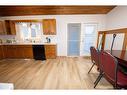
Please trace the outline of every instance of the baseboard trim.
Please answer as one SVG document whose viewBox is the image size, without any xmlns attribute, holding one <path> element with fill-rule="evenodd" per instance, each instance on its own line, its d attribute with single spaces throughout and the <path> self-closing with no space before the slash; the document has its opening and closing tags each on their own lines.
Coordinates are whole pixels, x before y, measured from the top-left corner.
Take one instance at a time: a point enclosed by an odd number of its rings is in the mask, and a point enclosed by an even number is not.
<svg viewBox="0 0 127 95">
<path fill-rule="evenodd" d="M 90 59 L 92 57 L 90 56 L 57 56 L 58 58 L 61 57 L 61 58 L 64 57 L 62 58 L 69 57 L 80 57 Z"/>
</svg>

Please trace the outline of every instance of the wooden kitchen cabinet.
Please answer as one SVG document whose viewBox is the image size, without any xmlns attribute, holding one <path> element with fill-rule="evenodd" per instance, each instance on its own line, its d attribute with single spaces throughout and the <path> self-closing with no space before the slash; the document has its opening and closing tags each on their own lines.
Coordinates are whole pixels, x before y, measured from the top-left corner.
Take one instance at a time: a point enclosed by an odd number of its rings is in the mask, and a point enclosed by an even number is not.
<svg viewBox="0 0 127 95">
<path fill-rule="evenodd" d="M 3 21 L 0 21 L 0 35 L 4 35 L 5 34 L 4 29 Z"/>
<path fill-rule="evenodd" d="M 16 47 L 15 51 L 16 49 L 16 58 L 24 58 L 24 45 L 17 45 L 14 47 Z"/>
<path fill-rule="evenodd" d="M 32 45 L 25 45 L 24 48 L 24 58 L 28 58 L 32 59 L 33 57 L 33 52 Z"/>
<path fill-rule="evenodd" d="M 17 57 L 16 52 L 16 46 L 14 45 L 5 45 L 4 48 L 4 52 L 5 58 L 16 58 Z"/>
<path fill-rule="evenodd" d="M 56 58 L 56 50 L 57 52 L 56 48 L 57 49 L 56 45 L 45 45 L 45 53 L 46 59 L 51 59 L 49 58 L 53 59 L 51 58 Z"/>
<path fill-rule="evenodd" d="M 16 35 L 16 31 L 15 22 L 10 20 L 5 20 L 5 24 L 6 32 L 7 35 Z"/>
<path fill-rule="evenodd" d="M 28 59 L 26 58 L 30 59 L 33 59 L 34 58 L 33 51 L 33 46 L 31 45 L 1 45 L 0 48 L 0 59 L 4 58 L 19 59 Z M 56 53 L 57 49 L 57 46 L 55 45 L 44 45 L 44 47 L 46 59 L 51 59 L 56 58 L 56 54 L 58 53 Z M 3 50 L 4 52 L 5 53 L 2 52 Z M 4 47 L 1 47 L 2 46 Z"/>
<path fill-rule="evenodd" d="M 13 59 L 25 58 L 23 59 L 28 58 L 33 58 L 33 54 L 32 45 L 5 45 L 4 48 L 5 46 L 4 54 L 5 52 L 5 57 L 8 58 L 13 58 L 11 59 L 15 58 Z"/>
<path fill-rule="evenodd" d="M 3 59 L 4 58 L 4 54 L 3 47 L 4 46 L 0 45 L 0 59 Z"/>
<path fill-rule="evenodd" d="M 56 35 L 56 19 L 44 19 L 43 22 L 43 34 L 46 35 Z"/>
</svg>

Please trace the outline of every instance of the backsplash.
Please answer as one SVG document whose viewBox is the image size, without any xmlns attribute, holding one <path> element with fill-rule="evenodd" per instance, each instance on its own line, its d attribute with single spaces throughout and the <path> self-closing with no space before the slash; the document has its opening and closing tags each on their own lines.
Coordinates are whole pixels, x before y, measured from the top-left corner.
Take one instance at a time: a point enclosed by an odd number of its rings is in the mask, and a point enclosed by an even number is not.
<svg viewBox="0 0 127 95">
<path fill-rule="evenodd" d="M 51 43 L 57 43 L 56 35 L 43 35 L 41 39 L 43 42 L 47 42 L 46 37 L 50 38 L 51 39 Z"/>
<path fill-rule="evenodd" d="M 6 43 L 7 40 L 11 40 L 15 39 L 15 35 L 0 35 L 0 39 L 2 40 L 2 43 Z"/>
<path fill-rule="evenodd" d="M 42 35 L 41 38 L 35 39 L 34 38 L 36 44 L 37 43 L 42 43 L 47 42 L 46 37 L 50 38 L 51 40 L 50 44 L 51 43 L 57 43 L 57 40 L 56 35 Z M 7 43 L 8 41 L 9 40 L 14 41 L 15 40 L 18 44 L 18 42 L 21 43 L 19 42 L 26 43 L 20 40 L 20 42 L 15 35 L 0 35 L 0 39 L 1 39 L 3 43 Z M 31 42 L 33 42 L 32 40 Z"/>
</svg>

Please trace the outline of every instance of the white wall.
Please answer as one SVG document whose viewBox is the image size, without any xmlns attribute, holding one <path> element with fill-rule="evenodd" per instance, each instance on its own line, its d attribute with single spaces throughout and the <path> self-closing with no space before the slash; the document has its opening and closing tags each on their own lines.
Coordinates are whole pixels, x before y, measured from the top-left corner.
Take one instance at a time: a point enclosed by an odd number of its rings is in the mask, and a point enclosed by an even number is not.
<svg viewBox="0 0 127 95">
<path fill-rule="evenodd" d="M 118 29 L 123 28 L 127 28 L 127 6 L 118 6 L 116 7 L 112 10 L 106 15 L 106 28 L 107 30 Z M 119 38 L 120 33 L 118 36 L 118 33 L 115 39 L 114 48 L 112 49 L 117 50 L 121 50 L 123 45 L 123 42 L 122 44 L 124 37 L 124 35 L 120 37 Z M 106 48 L 110 49 L 112 40 L 112 34 L 111 37 L 108 37 L 106 38 L 105 49 L 108 49 Z"/>
<path fill-rule="evenodd" d="M 98 30 L 105 30 L 105 25 L 106 15 L 99 14 L 101 15 L 47 15 L 31 16 L 18 16 L 6 17 L 2 17 L 3 20 L 12 20 L 27 19 L 40 19 L 55 18 L 57 23 L 57 37 L 56 35 L 57 43 L 57 50 L 58 56 L 66 56 L 67 54 L 67 24 L 70 23 L 82 23 L 80 24 L 87 23 L 97 23 L 98 25 Z"/>
<path fill-rule="evenodd" d="M 108 13 L 106 19 L 107 17 L 106 22 L 106 26 L 107 30 L 112 29 L 126 28 L 127 28 L 127 6 L 119 6 L 115 8 Z"/>
</svg>

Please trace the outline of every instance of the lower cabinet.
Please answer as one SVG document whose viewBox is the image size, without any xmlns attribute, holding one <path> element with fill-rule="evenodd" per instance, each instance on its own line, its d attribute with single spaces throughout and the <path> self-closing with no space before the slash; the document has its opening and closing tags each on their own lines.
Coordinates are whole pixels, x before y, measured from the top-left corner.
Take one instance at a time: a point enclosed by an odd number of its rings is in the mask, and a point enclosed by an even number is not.
<svg viewBox="0 0 127 95">
<path fill-rule="evenodd" d="M 15 48 L 16 57 L 14 57 L 18 59 L 19 58 L 25 58 L 24 52 L 25 54 L 24 49 L 25 46 L 21 45 L 16 45 Z"/>
<path fill-rule="evenodd" d="M 7 58 L 18 59 L 22 58 L 21 59 L 29 58 L 27 59 L 39 59 L 39 60 L 43 59 L 41 60 L 50 59 L 56 58 L 56 45 L 1 45 L 0 48 L 0 59 Z"/>
<path fill-rule="evenodd" d="M 28 58 L 32 59 L 33 57 L 33 50 L 32 45 L 26 45 L 24 48 L 24 58 Z"/>
<path fill-rule="evenodd" d="M 14 45 L 10 46 L 11 45 L 5 45 L 4 48 L 4 54 L 5 58 L 16 58 L 17 57 L 16 54 L 16 47 Z"/>
<path fill-rule="evenodd" d="M 41 60 L 49 59 L 53 59 L 56 58 L 56 45 L 33 45 L 33 51 L 34 59 Z"/>
<path fill-rule="evenodd" d="M 45 53 L 46 59 L 50 59 L 51 57 L 51 59 L 56 58 L 56 47 L 57 49 L 56 45 L 45 45 Z"/>
<path fill-rule="evenodd" d="M 33 56 L 32 45 L 6 45 L 5 44 L 4 49 L 5 58 L 18 58 L 16 59 L 21 58 L 33 58 Z"/>
<path fill-rule="evenodd" d="M 3 47 L 4 46 L 0 45 L 0 59 L 3 59 L 4 57 Z"/>
</svg>

